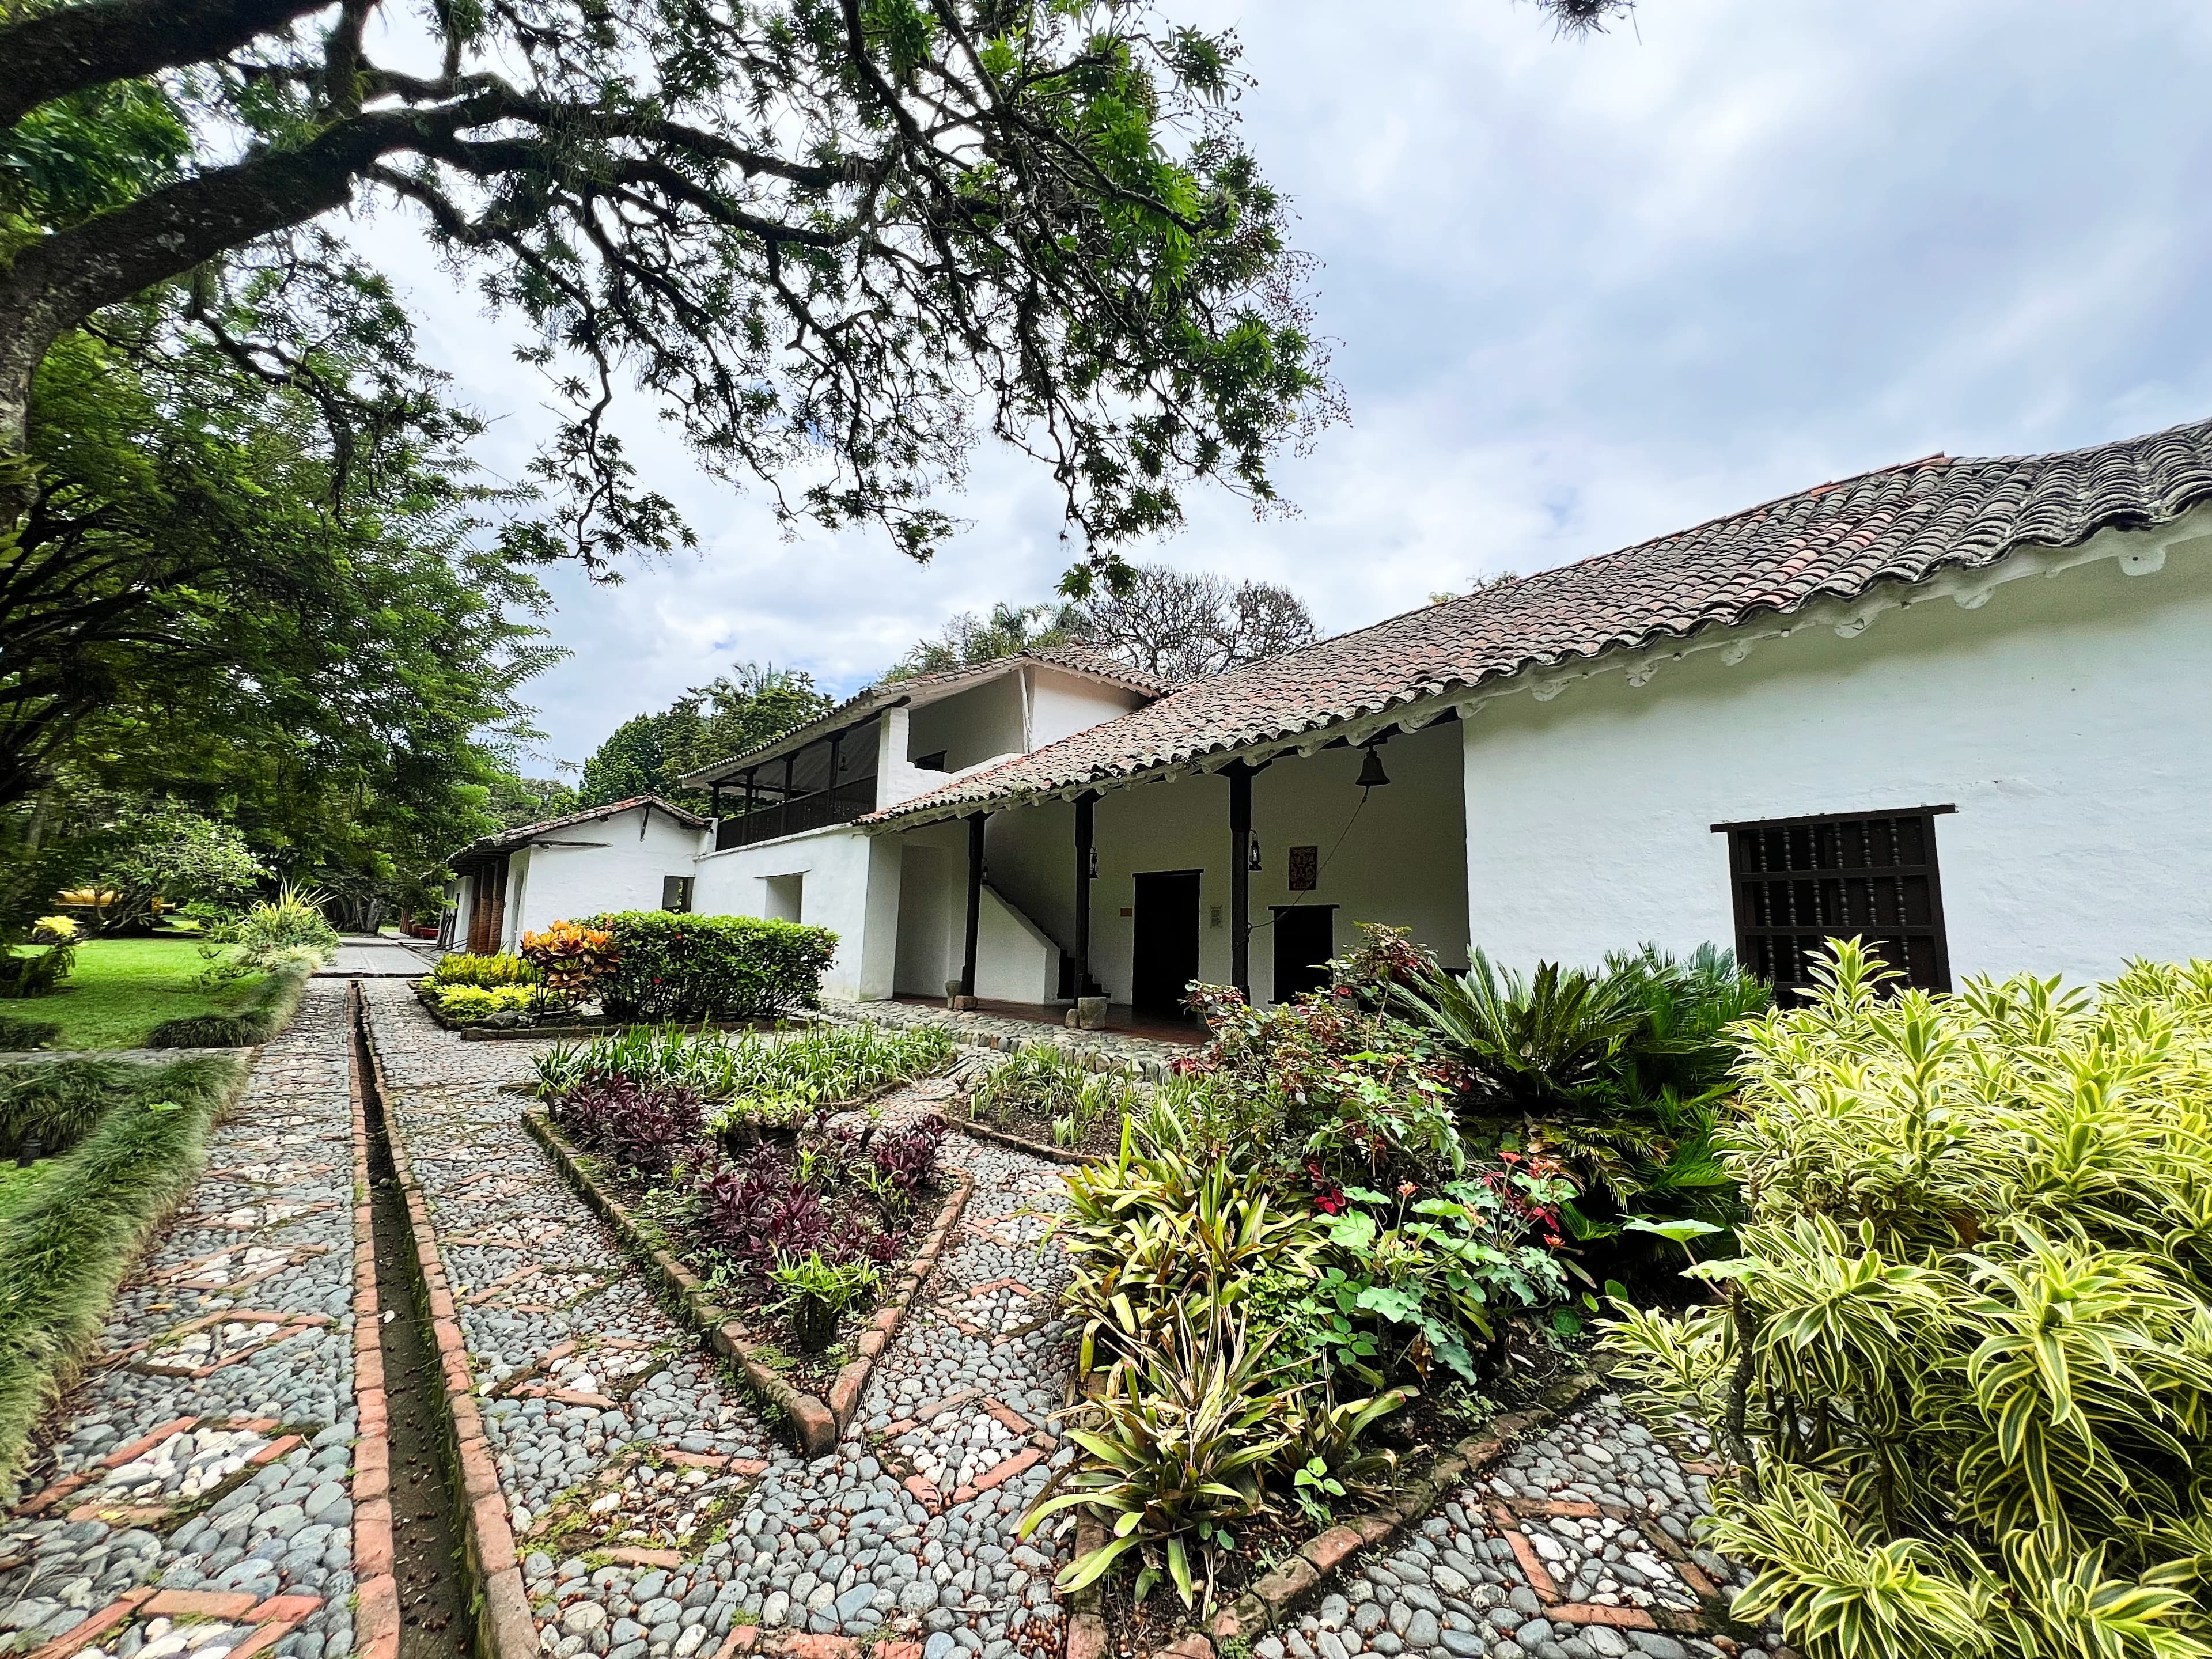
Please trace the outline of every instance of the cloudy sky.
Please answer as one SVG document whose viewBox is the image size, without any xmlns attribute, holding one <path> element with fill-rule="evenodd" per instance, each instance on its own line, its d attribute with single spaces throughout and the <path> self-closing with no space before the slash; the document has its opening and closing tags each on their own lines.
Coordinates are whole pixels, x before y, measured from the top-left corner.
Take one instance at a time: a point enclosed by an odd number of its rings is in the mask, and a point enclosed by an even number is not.
<svg viewBox="0 0 2212 1659">
<path fill-rule="evenodd" d="M 1300 245 L 1321 258 L 1320 310 L 1352 416 L 1278 474 L 1300 516 L 1260 522 L 1225 492 L 1194 499 L 1185 532 L 1138 556 L 1289 583 L 1330 632 L 1374 622 L 1485 570 L 1529 570 L 1602 551 L 1835 477 L 1937 451 L 1975 455 L 2069 448 L 2212 415 L 2212 7 L 2190 0 L 1645 0 L 1635 29 L 1562 43 L 1534 7 L 1493 0 L 1348 7 L 1335 0 L 1161 0 L 1169 14 L 1238 28 L 1256 86 L 1243 100 L 1247 130 L 1267 173 L 1297 203 Z M 986 453 L 961 507 L 974 528 L 924 568 L 863 534 L 781 540 L 762 505 L 700 474 L 678 445 L 642 420 L 630 426 L 641 471 L 685 512 L 702 550 L 605 589 L 559 575 L 554 635 L 574 654 L 534 685 L 548 741 L 529 770 L 580 761 L 618 723 L 746 659 L 806 668 L 830 690 L 853 690 L 954 612 L 1044 596 L 1066 563 L 1049 480 L 1030 462 Z M 487 459 L 516 469 L 544 422 L 538 383 L 507 356 L 512 337 L 420 255 L 393 246 L 436 355 L 496 426 Z"/>
</svg>

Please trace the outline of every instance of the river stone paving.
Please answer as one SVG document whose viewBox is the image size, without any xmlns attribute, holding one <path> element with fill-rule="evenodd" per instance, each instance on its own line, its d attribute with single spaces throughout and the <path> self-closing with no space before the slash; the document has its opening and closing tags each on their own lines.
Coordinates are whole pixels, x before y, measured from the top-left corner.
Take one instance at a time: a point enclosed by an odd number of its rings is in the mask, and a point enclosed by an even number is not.
<svg viewBox="0 0 2212 1659">
<path fill-rule="evenodd" d="M 352 1460 L 352 1133 L 343 983 L 311 982 L 291 1027 L 258 1054 L 240 1107 L 212 1138 L 207 1167 L 195 1190 L 118 1296 L 89 1374 L 64 1407 L 62 1434 L 0 1526 L 0 1653 L 29 1651 L 94 1620 L 104 1626 L 79 1651 L 108 1659 L 162 1659 L 190 1644 L 198 1659 L 213 1659 L 251 1641 L 290 1659 L 343 1659 L 353 1650 Z"/>
<path fill-rule="evenodd" d="M 1049 1582 L 1066 1556 L 1015 1539 L 1019 1517 L 1073 1450 L 1059 1446 L 1049 1425 L 1073 1358 L 1068 1331 L 1052 1308 L 1066 1270 L 1039 1243 L 1059 1193 L 1056 1166 L 951 1135 L 944 1156 L 976 1177 L 960 1231 L 872 1376 L 853 1426 L 834 1455 L 805 1462 L 647 1292 L 617 1242 L 563 1184 L 519 1122 L 534 1042 L 466 1043 L 430 1021 L 404 983 L 364 984 L 389 1087 L 387 1116 L 431 1206 L 544 1650 L 556 1658 L 680 1659 L 717 1650 L 743 1625 L 815 1635 L 923 1642 L 927 1659 L 951 1659 L 956 1649 L 995 1659 L 1057 1657 L 1063 1630 Z M 939 1107 L 951 1085 L 937 1079 L 886 1097 L 875 1109 L 893 1122 Z"/>
<path fill-rule="evenodd" d="M 1726 1601 L 1752 1575 L 1696 1543 L 1692 1526 L 1710 1509 L 1706 1466 L 1684 1460 L 1609 1395 L 1596 1398 L 1479 1474 L 1422 1522 L 1346 1569 L 1326 1596 L 1289 1630 L 1253 1644 L 1257 1659 L 1346 1659 L 1366 1653 L 1402 1659 L 1791 1659 L 1776 1632 L 1747 1632 L 1726 1617 Z"/>
</svg>

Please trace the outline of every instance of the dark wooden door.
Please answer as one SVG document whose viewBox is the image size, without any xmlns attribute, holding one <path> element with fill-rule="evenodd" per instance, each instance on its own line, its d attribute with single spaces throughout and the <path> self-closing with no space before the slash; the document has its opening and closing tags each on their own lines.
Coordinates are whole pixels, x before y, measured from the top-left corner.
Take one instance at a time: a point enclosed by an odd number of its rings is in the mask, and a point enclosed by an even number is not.
<svg viewBox="0 0 2212 1659">
<path fill-rule="evenodd" d="M 478 868 L 474 885 L 468 946 L 472 954 L 493 954 L 500 951 L 503 931 L 508 860 L 502 858 Z"/>
<path fill-rule="evenodd" d="M 1328 977 L 1324 965 L 1334 953 L 1333 905 L 1275 906 L 1273 996 L 1276 1002 L 1288 1002 L 1304 993 L 1326 988 Z"/>
<path fill-rule="evenodd" d="M 1198 975 L 1200 872 L 1194 871 L 1140 873 L 1134 877 L 1133 1005 L 1141 1011 L 1182 1015 L 1187 985 Z"/>
</svg>

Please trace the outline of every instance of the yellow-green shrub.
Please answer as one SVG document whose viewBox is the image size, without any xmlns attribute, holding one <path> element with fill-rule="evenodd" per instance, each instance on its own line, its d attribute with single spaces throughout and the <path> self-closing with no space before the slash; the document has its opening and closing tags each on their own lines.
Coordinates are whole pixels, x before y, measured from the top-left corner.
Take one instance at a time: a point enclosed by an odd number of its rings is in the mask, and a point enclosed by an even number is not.
<svg viewBox="0 0 2212 1659">
<path fill-rule="evenodd" d="M 1723 1154 L 1750 1206 L 1740 1259 L 1698 1267 L 1717 1300 L 1682 1319 L 1632 1312 L 1609 1331 L 1629 1377 L 1645 1395 L 1704 1415 L 1741 1476 L 1718 1489 L 1711 1541 L 1759 1569 L 1737 1607 L 1747 1618 L 1778 1617 L 1811 1659 L 1936 1659 L 1937 1655 L 2185 1659 L 2212 1653 L 2212 962 L 2136 966 L 2094 994 L 2033 979 L 1970 983 L 1955 995 L 1880 994 L 1881 972 L 1854 942 L 1838 945 L 1816 1002 L 1741 1024 L 1741 1115 L 1723 1134 Z"/>
<path fill-rule="evenodd" d="M 517 985 L 530 986 L 540 982 L 538 969 L 520 956 L 508 953 L 488 954 L 452 953 L 441 958 L 430 976 L 437 986 L 461 986 L 489 988 Z"/>
</svg>

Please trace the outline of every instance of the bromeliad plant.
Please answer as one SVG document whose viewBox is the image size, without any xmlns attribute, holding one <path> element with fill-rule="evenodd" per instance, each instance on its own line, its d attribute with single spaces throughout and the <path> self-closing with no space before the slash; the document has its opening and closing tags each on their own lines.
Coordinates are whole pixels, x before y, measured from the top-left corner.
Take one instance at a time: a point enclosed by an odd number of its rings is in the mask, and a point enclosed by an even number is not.
<svg viewBox="0 0 2212 1659">
<path fill-rule="evenodd" d="M 1736 1607 L 1745 1618 L 1776 1617 L 1809 1658 L 2197 1659 L 2212 1652 L 2212 963 L 2134 967 L 2094 996 L 2037 979 L 1971 982 L 1954 995 L 1884 994 L 1887 974 L 1854 940 L 1836 946 L 1810 1006 L 1771 1014 L 1741 1031 L 1745 1115 L 1723 1134 L 1723 1156 L 1750 1206 L 1739 1257 L 1692 1267 L 1718 1299 L 1680 1319 L 1626 1310 L 1609 1334 L 1628 1379 L 1668 1409 L 1702 1414 L 1740 1471 L 1717 1494 L 1710 1541 L 1759 1570 Z"/>
<path fill-rule="evenodd" d="M 1133 1553 L 1140 1563 L 1135 1592 L 1140 1602 L 1164 1574 L 1187 1605 L 1211 1606 L 1219 1557 L 1235 1546 L 1235 1529 L 1267 1507 L 1263 1477 L 1291 1443 L 1281 1429 L 1286 1407 L 1303 1385 L 1283 1376 L 1270 1337 L 1249 1340 L 1243 1321 L 1213 1296 L 1202 1316 L 1180 1307 L 1158 1339 L 1114 1362 L 1096 1406 L 1068 1435 L 1086 1455 L 1061 1492 L 1027 1512 L 1018 1531 L 1024 1540 L 1055 1512 L 1087 1508 L 1107 1522 L 1109 1542 L 1062 1572 L 1060 1587 L 1071 1591 L 1097 1581 Z"/>
</svg>

